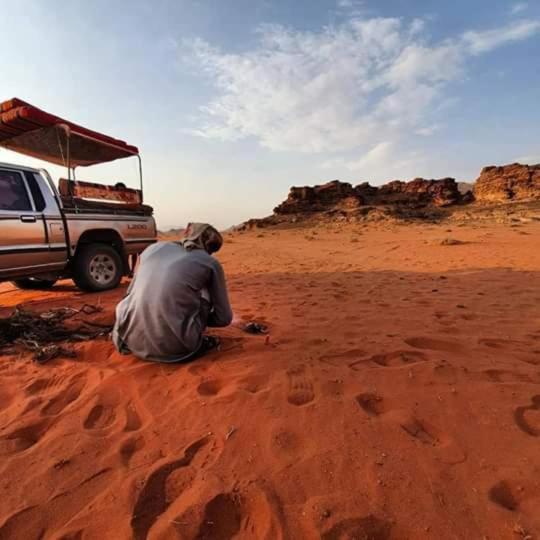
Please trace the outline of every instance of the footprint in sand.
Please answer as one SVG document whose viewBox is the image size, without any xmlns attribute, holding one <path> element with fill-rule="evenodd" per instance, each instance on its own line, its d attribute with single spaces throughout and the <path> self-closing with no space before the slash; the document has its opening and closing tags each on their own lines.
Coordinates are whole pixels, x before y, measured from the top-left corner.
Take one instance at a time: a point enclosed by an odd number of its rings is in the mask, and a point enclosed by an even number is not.
<svg viewBox="0 0 540 540">
<path fill-rule="evenodd" d="M 270 432 L 269 444 L 271 452 L 281 459 L 295 460 L 299 459 L 302 455 L 305 455 L 306 451 L 311 445 L 311 441 L 307 438 L 285 426 L 277 426 Z"/>
<path fill-rule="evenodd" d="M 241 492 L 219 492 L 199 508 L 194 507 L 176 516 L 172 522 L 176 532 L 175 538 L 191 538 L 195 540 L 231 540 L 235 538 L 247 538 L 251 539 L 264 538 L 272 539 L 277 538 L 297 538 L 289 533 L 284 523 L 282 504 L 272 487 L 266 482 L 263 489 L 253 486 L 244 486 Z"/>
<path fill-rule="evenodd" d="M 72 485 L 65 491 L 58 491 L 54 497 L 43 500 L 38 504 L 24 508 L 9 517 L 0 528 L 0 539 L 33 539 L 49 537 L 53 537 L 53 531 L 57 531 L 70 522 L 81 513 L 89 507 L 96 498 L 96 493 L 103 493 L 110 489 L 112 469 L 106 468 L 97 471 L 90 476 L 82 480 L 78 484 Z"/>
<path fill-rule="evenodd" d="M 400 350 L 387 353 L 373 355 L 367 359 L 348 364 L 350 368 L 356 371 L 362 368 L 363 365 L 367 363 L 373 363 L 382 367 L 396 367 L 413 364 L 426 361 L 428 360 L 428 356 L 421 352 L 415 351 Z"/>
<path fill-rule="evenodd" d="M 437 443 L 437 439 L 429 432 L 423 423 L 414 417 L 410 417 L 410 418 L 400 423 L 401 427 L 410 435 L 425 444 L 429 444 L 434 445 Z"/>
<path fill-rule="evenodd" d="M 137 438 L 133 437 L 125 441 L 121 446 L 119 451 L 122 463 L 126 466 L 129 466 L 130 463 L 135 454 L 142 449 L 145 445 L 145 440 L 141 437 Z"/>
<path fill-rule="evenodd" d="M 377 394 L 371 393 L 362 393 L 357 395 L 355 399 L 359 406 L 370 416 L 378 416 L 385 412 L 384 411 L 383 398 Z"/>
<path fill-rule="evenodd" d="M 527 346 L 527 344 L 523 342 L 515 340 L 500 339 L 492 338 L 478 338 L 478 343 L 487 347 L 498 349 L 504 348 L 508 348 L 513 349 L 518 348 L 521 346 Z"/>
<path fill-rule="evenodd" d="M 83 424 L 84 429 L 90 430 L 97 429 L 104 429 L 112 425 L 116 418 L 116 413 L 113 406 L 101 404 L 97 404 L 92 407 Z"/>
<path fill-rule="evenodd" d="M 4 455 L 14 453 L 22 452 L 37 444 L 43 435 L 48 429 L 50 424 L 48 421 L 42 420 L 42 421 L 18 428 L 0 439 L 0 454 Z"/>
<path fill-rule="evenodd" d="M 521 382 L 536 383 L 540 383 L 540 377 L 531 377 L 529 374 L 516 371 L 512 371 L 496 369 L 489 369 L 482 372 L 487 377 L 489 381 L 498 383 Z"/>
<path fill-rule="evenodd" d="M 524 433 L 536 437 L 540 437 L 540 394 L 532 397 L 531 400 L 531 405 L 517 407 L 514 413 L 514 418 L 517 425 Z M 530 417 L 535 416 L 535 421 Z"/>
<path fill-rule="evenodd" d="M 310 378 L 306 372 L 305 366 L 301 365 L 290 369 L 286 372 L 288 380 L 289 388 L 288 387 L 287 401 L 292 404 L 297 406 L 301 406 L 311 402 L 315 397 L 313 384 Z"/>
<path fill-rule="evenodd" d="M 208 381 L 201 382 L 197 388 L 197 392 L 202 396 L 214 396 L 218 394 L 221 390 L 223 386 L 222 382 L 218 380 L 208 380 Z"/>
<path fill-rule="evenodd" d="M 130 402 L 126 407 L 125 411 L 126 417 L 126 422 L 124 428 L 124 432 L 130 432 L 139 430 L 142 426 L 142 422 L 139 414 L 135 406 Z"/>
<path fill-rule="evenodd" d="M 349 538 L 372 540 L 385 540 L 389 539 L 392 526 L 390 522 L 380 519 L 373 515 L 369 515 L 362 518 L 352 518 L 343 520 L 338 522 L 329 530 L 321 535 L 321 540 L 339 540 Z"/>
<path fill-rule="evenodd" d="M 396 419 L 398 425 L 411 437 L 424 445 L 432 447 L 436 450 L 434 457 L 442 463 L 449 465 L 455 465 L 464 463 L 468 458 L 468 454 L 450 437 L 446 434 L 442 433 L 433 426 L 415 417 L 410 413 L 402 411 L 403 415 L 399 415 Z"/>
<path fill-rule="evenodd" d="M 435 432 L 435 429 L 423 421 L 419 420 L 409 412 L 404 410 L 396 410 L 385 414 L 385 417 L 395 422 L 410 436 L 424 444 L 434 446 L 439 445 L 439 440 Z"/>
<path fill-rule="evenodd" d="M 432 369 L 434 376 L 444 381 L 448 384 L 454 384 L 457 382 L 460 372 L 456 367 L 443 360 L 433 365 Z"/>
<path fill-rule="evenodd" d="M 151 528 L 157 520 L 169 507 L 173 500 L 168 499 L 166 486 L 169 476 L 178 469 L 189 466 L 196 456 L 210 441 L 210 437 L 205 437 L 196 441 L 185 449 L 183 457 L 177 460 L 162 465 L 152 472 L 146 481 L 139 495 L 135 504 L 131 520 L 131 525 L 134 540 L 146 540 L 146 539 Z"/>
<path fill-rule="evenodd" d="M 66 381 L 70 380 L 70 376 L 67 374 L 49 374 L 48 376 L 35 379 L 24 388 L 25 393 L 30 396 L 39 395 L 51 392 L 62 386 Z M 78 377 L 83 377 L 79 374 L 71 378 L 71 382 Z"/>
<path fill-rule="evenodd" d="M 35 380 L 25 388 L 25 393 L 28 395 L 33 395 L 41 392 L 51 387 L 52 383 L 51 379 L 45 378 L 40 379 Z"/>
<path fill-rule="evenodd" d="M 367 353 L 360 349 L 350 349 L 343 351 L 324 355 L 319 358 L 319 361 L 330 365 L 336 367 L 343 365 L 344 361 L 356 360 L 366 355 Z M 359 361 L 353 363 L 358 363 L 362 361 L 358 360 Z M 350 366 L 352 364 L 346 364 Z"/>
<path fill-rule="evenodd" d="M 83 374 L 79 374 L 72 377 L 66 388 L 58 393 L 54 398 L 50 399 L 46 405 L 41 409 L 41 414 L 47 416 L 52 416 L 57 415 L 72 403 L 78 399 L 82 392 L 86 384 L 86 378 Z"/>
<path fill-rule="evenodd" d="M 246 377 L 239 381 L 239 388 L 248 392 L 252 394 L 255 394 L 265 389 L 267 385 L 268 381 L 268 377 L 264 375 L 251 375 Z"/>
<path fill-rule="evenodd" d="M 426 337 L 413 337 L 404 339 L 405 343 L 415 348 L 432 350 L 446 352 L 458 353 L 463 351 L 462 345 L 456 342 L 452 342 L 434 338 Z"/>
<path fill-rule="evenodd" d="M 496 504 L 507 510 L 514 511 L 519 507 L 518 503 L 513 494 L 509 484 L 504 480 L 499 482 L 490 488 L 488 495 L 489 499 Z"/>
<path fill-rule="evenodd" d="M 519 511 L 521 515 L 533 514 L 536 518 L 538 503 L 540 500 L 540 491 L 536 482 L 525 479 L 519 481 L 513 480 L 501 480 L 492 486 L 488 492 L 488 499 L 492 502 L 504 509 L 512 512 Z"/>
<path fill-rule="evenodd" d="M 113 386 L 99 392 L 96 398 L 92 400 L 92 405 L 87 412 L 83 424 L 84 429 L 89 430 L 104 430 L 118 423 L 124 419 L 122 407 L 123 398 L 116 387 Z M 130 406 L 129 402 L 125 410 L 125 418 L 126 425 L 130 424 L 130 421 L 135 423 L 135 425 L 140 424 L 137 413 Z"/>
<path fill-rule="evenodd" d="M 204 516 L 195 537 L 196 540 L 211 539 L 217 539 L 226 540 L 234 538 L 236 534 L 240 531 L 242 516 L 240 508 L 240 501 L 238 497 L 230 493 L 220 493 L 210 500 L 206 505 L 204 511 Z"/>
<path fill-rule="evenodd" d="M 14 399 L 14 395 L 10 390 L 9 388 L 5 387 L 1 388 L 0 389 L 0 410 L 6 409 L 13 403 Z"/>
</svg>

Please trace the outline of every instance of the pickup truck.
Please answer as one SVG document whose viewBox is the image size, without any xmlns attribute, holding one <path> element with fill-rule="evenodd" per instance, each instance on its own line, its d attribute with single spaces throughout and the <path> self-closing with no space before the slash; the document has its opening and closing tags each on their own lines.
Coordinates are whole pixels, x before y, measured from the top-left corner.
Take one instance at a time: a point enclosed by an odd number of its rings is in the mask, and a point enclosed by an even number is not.
<svg viewBox="0 0 540 540">
<path fill-rule="evenodd" d="M 70 277 L 79 288 L 88 291 L 100 291 L 116 287 L 123 276 L 130 273 L 129 256 L 141 253 L 148 245 L 156 241 L 156 226 L 149 207 L 124 208 L 120 205 L 90 204 L 86 206 L 70 206 L 63 200 L 46 171 L 25 167 L 0 163 L 0 281 L 12 281 L 20 288 L 49 288 L 59 279 Z"/>
<path fill-rule="evenodd" d="M 68 179 L 60 179 L 57 190 L 47 170 L 0 163 L 0 281 L 13 281 L 19 288 L 50 288 L 58 279 L 70 277 L 79 288 L 88 291 L 102 291 L 116 287 L 124 276 L 132 273 L 137 256 L 150 244 L 156 241 L 157 232 L 152 208 L 143 203 L 143 187 L 142 164 L 138 148 L 123 141 L 81 126 L 44 111 L 17 98 L 0 103 L 0 147 L 67 168 Z M 131 157 L 139 159 L 140 189 L 128 188 L 122 181 L 110 186 L 76 180 L 76 169 Z"/>
</svg>

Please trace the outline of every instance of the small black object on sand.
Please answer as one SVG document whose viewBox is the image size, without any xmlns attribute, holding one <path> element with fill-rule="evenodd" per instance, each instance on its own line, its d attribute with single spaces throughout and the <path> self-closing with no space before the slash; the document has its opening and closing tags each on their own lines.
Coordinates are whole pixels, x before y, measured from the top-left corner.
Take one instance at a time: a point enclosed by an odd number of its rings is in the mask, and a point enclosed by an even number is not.
<svg viewBox="0 0 540 540">
<path fill-rule="evenodd" d="M 243 330 L 248 333 L 253 334 L 267 334 L 268 332 L 268 327 L 265 325 L 255 322 L 250 322 L 245 325 L 244 324 Z"/>
</svg>

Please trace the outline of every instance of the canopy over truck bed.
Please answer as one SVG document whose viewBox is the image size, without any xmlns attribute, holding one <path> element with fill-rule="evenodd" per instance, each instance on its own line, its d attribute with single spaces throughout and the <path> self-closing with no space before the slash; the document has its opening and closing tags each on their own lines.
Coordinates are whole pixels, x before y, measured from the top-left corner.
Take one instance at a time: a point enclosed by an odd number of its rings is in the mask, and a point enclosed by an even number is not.
<svg viewBox="0 0 540 540">
<path fill-rule="evenodd" d="M 68 168 L 68 183 L 63 186 L 63 197 L 83 197 L 80 183 L 72 182 L 72 172 L 74 177 L 76 168 L 105 163 L 119 159 L 136 156 L 139 160 L 140 190 L 128 190 L 138 192 L 138 201 L 131 199 L 131 203 L 142 203 L 143 199 L 142 166 L 138 148 L 118 139 L 91 130 L 46 112 L 17 98 L 0 103 L 0 146 L 10 150 Z M 119 186 L 102 191 L 95 189 L 91 192 L 99 198 L 108 194 L 112 200 L 123 201 L 114 194 L 115 190 L 126 190 L 125 186 Z"/>
</svg>

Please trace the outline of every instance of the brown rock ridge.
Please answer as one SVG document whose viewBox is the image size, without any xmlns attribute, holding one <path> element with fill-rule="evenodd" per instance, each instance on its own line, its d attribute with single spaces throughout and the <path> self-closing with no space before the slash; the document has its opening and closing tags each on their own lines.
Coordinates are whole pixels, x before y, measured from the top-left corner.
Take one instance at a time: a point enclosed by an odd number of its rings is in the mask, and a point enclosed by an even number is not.
<svg viewBox="0 0 540 540">
<path fill-rule="evenodd" d="M 315 213 L 327 210 L 331 208 L 337 204 L 350 199 L 353 204 L 360 205 L 364 203 L 350 183 L 341 182 L 337 179 L 326 184 L 312 187 L 292 187 L 286 200 L 274 209 L 275 214 L 285 215 L 290 214 Z"/>
<path fill-rule="evenodd" d="M 517 163 L 501 166 L 491 166 L 483 168 L 474 186 L 474 195 L 476 200 L 480 202 L 498 202 L 531 200 L 540 199 L 540 164 L 534 165 L 524 165 Z"/>
<path fill-rule="evenodd" d="M 420 178 L 416 178 L 409 182 L 404 182 L 399 180 L 395 180 L 377 188 L 370 186 L 369 183 L 360 184 L 356 189 L 357 193 L 363 196 L 368 204 L 376 205 L 387 204 L 404 204 L 421 205 L 432 204 L 439 207 L 443 207 L 461 203 L 463 199 L 463 197 L 454 178 L 447 178 L 436 180 L 428 180 Z"/>
<path fill-rule="evenodd" d="M 456 219 L 473 219 L 480 211 L 493 216 L 493 208 L 500 205 L 483 203 L 500 203 L 513 202 L 527 208 L 497 208 L 498 221 L 518 210 L 521 216 L 536 211 L 530 204 L 540 202 L 540 165 L 522 165 L 517 163 L 498 167 L 485 167 L 475 184 L 457 182 L 452 178 L 433 180 L 416 178 L 408 182 L 394 180 L 377 187 L 365 182 L 356 186 L 337 180 L 311 187 L 292 187 L 286 200 L 276 207 L 273 215 L 262 219 L 251 219 L 239 228 L 261 227 L 302 222 L 309 220 L 351 221 L 408 220 L 427 220 L 437 221 L 452 216 Z"/>
<path fill-rule="evenodd" d="M 310 214 L 332 210 L 337 206 L 350 210 L 362 206 L 394 205 L 423 206 L 432 204 L 439 207 L 449 206 L 463 201 L 464 197 L 460 192 L 454 179 L 448 178 L 437 180 L 426 180 L 419 177 L 409 182 L 395 180 L 379 187 L 375 187 L 366 182 L 354 187 L 350 183 L 346 183 L 335 180 L 326 184 L 312 187 L 292 187 L 286 200 L 273 210 L 278 215 L 303 214 Z"/>
</svg>

